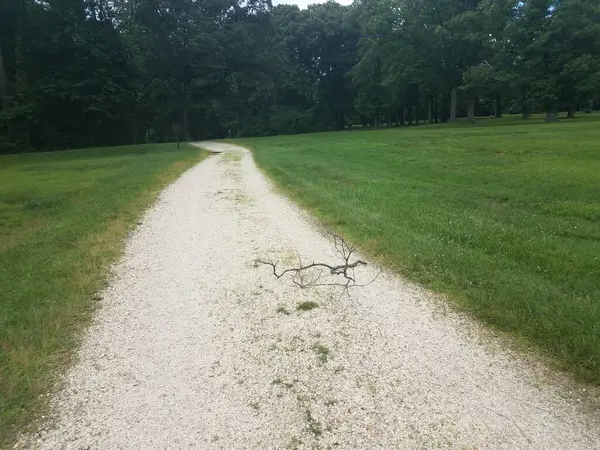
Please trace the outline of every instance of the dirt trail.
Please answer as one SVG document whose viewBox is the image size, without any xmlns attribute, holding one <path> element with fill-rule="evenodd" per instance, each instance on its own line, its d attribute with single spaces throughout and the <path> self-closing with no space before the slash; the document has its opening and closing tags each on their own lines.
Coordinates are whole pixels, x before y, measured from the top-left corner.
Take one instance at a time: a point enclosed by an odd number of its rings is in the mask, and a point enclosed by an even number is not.
<svg viewBox="0 0 600 450">
<path fill-rule="evenodd" d="M 557 387 L 549 386 L 537 371 L 502 350 L 494 339 L 483 339 L 475 324 L 450 312 L 426 292 L 386 272 L 372 285 L 353 291 L 351 299 L 343 299 L 328 290 L 299 290 L 289 281 L 276 281 L 266 266 L 255 266 L 254 259 L 270 257 L 290 262 L 299 254 L 306 260 L 336 261 L 330 242 L 321 235 L 311 219 L 273 191 L 246 151 L 226 144 L 202 143 L 204 147 L 226 152 L 205 160 L 167 188 L 130 238 L 125 255 L 79 353 L 78 361 L 65 377 L 64 388 L 54 398 L 55 425 L 26 441 L 27 448 L 140 448 L 261 449 L 275 448 L 406 449 L 424 448 L 587 449 L 600 448 L 600 434 L 596 419 L 585 413 Z M 298 311 L 296 305 L 310 299 L 320 306 L 309 311 Z M 366 280 L 377 272 L 371 265 L 359 276 Z"/>
</svg>

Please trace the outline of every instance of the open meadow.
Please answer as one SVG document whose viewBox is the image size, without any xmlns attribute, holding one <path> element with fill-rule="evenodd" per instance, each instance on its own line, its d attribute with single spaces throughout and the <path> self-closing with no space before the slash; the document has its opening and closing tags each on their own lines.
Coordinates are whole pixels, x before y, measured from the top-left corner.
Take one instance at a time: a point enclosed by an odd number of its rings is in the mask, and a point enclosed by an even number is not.
<svg viewBox="0 0 600 450">
<path fill-rule="evenodd" d="M 440 1 L 171 0 L 161 2 L 0 0 L 0 448 L 224 448 L 228 449 L 299 448 L 455 448 L 600 449 L 600 0 Z"/>
<path fill-rule="evenodd" d="M 462 123 L 392 129 L 252 138 L 235 141 L 252 149 L 256 162 L 285 193 L 339 231 L 379 261 L 420 284 L 446 295 L 450 302 L 488 324 L 515 337 L 517 343 L 533 349 L 580 380 L 600 385 L 600 115 L 583 115 L 576 119 L 548 125 L 536 117 L 526 122 L 516 118 L 482 119 L 474 126 Z M 204 157 L 195 147 L 164 144 L 0 156 L 0 446 L 13 440 L 45 402 L 56 378 L 68 362 L 95 305 L 96 295 L 107 278 L 109 265 L 119 257 L 126 234 L 164 186 Z"/>
<path fill-rule="evenodd" d="M 15 427 L 25 425 L 36 407 L 46 400 L 59 369 L 64 367 L 94 306 L 96 294 L 106 279 L 108 265 L 116 260 L 121 251 L 124 238 L 143 210 L 149 206 L 163 187 L 200 159 L 203 154 L 196 148 L 185 144 L 179 151 L 174 144 L 160 144 L 0 156 L 0 448 L 14 435 Z"/>
<path fill-rule="evenodd" d="M 346 235 L 349 239 L 410 279 L 450 297 L 456 305 L 498 329 L 506 331 L 527 347 L 536 349 L 579 379 L 600 384 L 600 115 L 582 115 L 575 119 L 547 125 L 538 117 L 525 121 L 515 117 L 500 119 L 482 119 L 474 126 L 463 123 L 408 128 L 244 139 L 235 141 L 252 149 L 258 164 L 289 196 Z"/>
</svg>

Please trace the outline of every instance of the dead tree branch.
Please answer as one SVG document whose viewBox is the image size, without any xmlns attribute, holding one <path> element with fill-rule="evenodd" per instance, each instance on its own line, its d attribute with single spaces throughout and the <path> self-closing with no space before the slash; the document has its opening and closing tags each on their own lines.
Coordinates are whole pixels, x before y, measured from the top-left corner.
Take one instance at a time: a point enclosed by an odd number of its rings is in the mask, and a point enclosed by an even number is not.
<svg viewBox="0 0 600 450">
<path fill-rule="evenodd" d="M 293 267 L 278 271 L 278 267 L 279 261 L 274 261 L 256 260 L 255 263 L 266 265 L 271 267 L 273 275 L 278 279 L 290 274 L 294 284 L 303 289 L 310 287 L 322 286 L 343 287 L 342 295 L 349 294 L 349 288 L 367 286 L 375 281 L 379 275 L 379 272 L 370 282 L 362 284 L 356 282 L 355 268 L 368 265 L 365 261 L 358 259 L 352 260 L 352 257 L 355 252 L 355 248 L 351 247 L 343 238 L 330 230 L 326 230 L 333 244 L 334 251 L 341 260 L 341 264 L 331 264 L 320 262 L 312 262 L 309 264 L 303 264 L 300 256 L 298 255 L 299 264 L 298 267 Z M 344 281 L 338 282 L 321 281 L 326 276 L 342 276 Z M 312 277 L 307 274 L 311 273 Z"/>
</svg>

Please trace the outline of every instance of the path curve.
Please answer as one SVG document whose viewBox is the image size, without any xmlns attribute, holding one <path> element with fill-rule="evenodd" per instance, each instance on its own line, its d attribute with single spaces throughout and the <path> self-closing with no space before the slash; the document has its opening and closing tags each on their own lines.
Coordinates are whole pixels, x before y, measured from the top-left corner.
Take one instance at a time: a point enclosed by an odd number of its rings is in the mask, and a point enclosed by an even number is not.
<svg viewBox="0 0 600 450">
<path fill-rule="evenodd" d="M 246 150 L 226 144 L 204 142 L 200 146 L 225 153 L 209 157 L 168 187 L 129 239 L 124 256 L 80 351 L 78 361 L 65 377 L 64 387 L 53 400 L 56 423 L 28 441 L 26 446 L 36 448 L 140 449 L 145 448 L 257 449 L 273 448 L 408 449 L 420 448 L 581 449 L 600 448 L 600 434 L 592 414 L 583 412 L 577 404 L 540 378 L 540 373 L 502 350 L 494 339 L 482 339 L 477 326 L 447 310 L 429 294 L 393 275 L 384 273 L 375 283 L 354 291 L 350 300 L 326 290 L 300 290 L 288 281 L 274 279 L 265 266 L 256 266 L 254 259 L 271 257 L 288 264 L 299 255 L 306 260 L 336 261 L 330 244 L 307 215 L 273 191 Z M 297 311 L 298 303 L 311 300 L 320 306 L 309 311 Z M 366 280 L 377 271 L 371 266 L 358 276 Z"/>
</svg>

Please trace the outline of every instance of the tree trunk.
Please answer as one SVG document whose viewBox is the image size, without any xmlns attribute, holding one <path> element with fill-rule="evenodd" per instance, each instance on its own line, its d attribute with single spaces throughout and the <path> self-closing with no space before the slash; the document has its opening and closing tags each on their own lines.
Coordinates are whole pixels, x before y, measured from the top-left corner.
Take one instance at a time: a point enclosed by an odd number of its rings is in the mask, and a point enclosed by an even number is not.
<svg viewBox="0 0 600 450">
<path fill-rule="evenodd" d="M 522 119 L 529 119 L 531 115 L 530 109 L 530 105 L 527 99 L 526 99 L 524 95 L 521 99 L 521 101 Z"/>
<path fill-rule="evenodd" d="M 496 95 L 496 103 L 495 101 L 496 106 L 495 117 L 498 118 L 502 118 L 503 114 L 502 105 L 502 98 L 500 94 Z"/>
<path fill-rule="evenodd" d="M 181 96 L 180 100 L 181 104 L 181 125 L 180 130 L 182 141 L 187 142 L 190 140 L 188 119 L 189 105 L 189 82 L 185 81 L 181 83 Z M 238 127 L 239 129 L 239 122 Z"/>
<path fill-rule="evenodd" d="M 332 114 L 332 129 L 337 132 L 340 128 L 339 123 L 340 125 L 339 113 L 340 112 L 334 109 L 334 108 L 330 106 L 330 110 Z"/>
<path fill-rule="evenodd" d="M 8 79 L 4 62 L 3 55 L 2 42 L 0 39 L 0 110 L 3 110 L 4 101 L 8 88 Z"/>
<path fill-rule="evenodd" d="M 135 109 L 132 115 L 132 142 L 135 146 L 137 143 L 137 115 Z"/>
<path fill-rule="evenodd" d="M 474 94 L 470 94 L 469 96 L 468 105 L 468 122 L 472 124 L 476 123 L 475 122 L 475 112 L 476 98 Z"/>
<path fill-rule="evenodd" d="M 374 127 L 375 129 L 379 128 L 379 112 L 377 109 L 375 112 L 373 123 L 374 123 Z"/>
<path fill-rule="evenodd" d="M 412 106 L 410 103 L 409 106 L 407 109 L 407 122 L 409 126 L 412 125 Z"/>
<path fill-rule="evenodd" d="M 433 118 L 432 111 L 432 107 L 433 99 L 430 97 L 428 101 L 428 116 L 427 120 L 428 124 L 432 124 L 432 116 Z"/>
<path fill-rule="evenodd" d="M 527 105 L 526 103 L 522 105 L 522 119 L 529 119 L 531 115 L 530 110 L 528 104 Z"/>
<path fill-rule="evenodd" d="M 569 103 L 569 104 L 567 116 L 566 118 L 570 119 L 571 118 L 575 118 L 575 106 L 573 102 Z"/>
<path fill-rule="evenodd" d="M 440 107 L 439 111 L 440 121 L 442 123 L 444 123 L 448 121 L 448 117 L 449 109 L 448 107 L 449 103 L 449 99 L 450 95 L 448 94 L 444 94 L 441 96 L 440 103 Z"/>
<path fill-rule="evenodd" d="M 391 113 L 388 113 L 388 115 L 387 128 L 391 128 L 392 126 L 392 118 Z"/>
<path fill-rule="evenodd" d="M 402 109 L 401 121 L 401 125 L 404 126 L 406 124 L 407 114 L 407 109 L 408 108 L 404 107 Z"/>
<path fill-rule="evenodd" d="M 550 109 L 546 111 L 546 115 L 545 120 L 547 122 L 557 122 L 558 120 L 557 115 L 555 110 L 551 109 Z"/>
<path fill-rule="evenodd" d="M 457 99 L 457 89 L 453 88 L 451 92 L 450 99 L 450 122 L 454 122 L 456 119 Z"/>
</svg>

